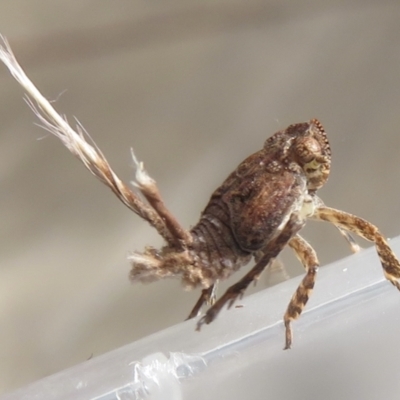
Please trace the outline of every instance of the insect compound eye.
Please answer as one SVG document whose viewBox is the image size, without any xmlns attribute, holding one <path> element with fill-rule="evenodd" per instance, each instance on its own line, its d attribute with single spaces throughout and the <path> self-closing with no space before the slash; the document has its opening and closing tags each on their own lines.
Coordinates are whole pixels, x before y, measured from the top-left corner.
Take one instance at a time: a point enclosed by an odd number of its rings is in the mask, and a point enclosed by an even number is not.
<svg viewBox="0 0 400 400">
<path fill-rule="evenodd" d="M 310 124 L 309 129 L 296 139 L 292 148 L 294 160 L 301 166 L 307 178 L 307 186 L 309 190 L 316 190 L 325 184 L 330 172 L 330 151 L 329 144 L 323 131 L 316 130 L 313 124 Z"/>
<path fill-rule="evenodd" d="M 318 141 L 312 137 L 306 136 L 307 137 L 302 137 L 297 140 L 294 147 L 294 154 L 297 162 L 302 166 L 311 163 L 313 160 L 318 159 L 321 154 L 321 147 Z"/>
</svg>

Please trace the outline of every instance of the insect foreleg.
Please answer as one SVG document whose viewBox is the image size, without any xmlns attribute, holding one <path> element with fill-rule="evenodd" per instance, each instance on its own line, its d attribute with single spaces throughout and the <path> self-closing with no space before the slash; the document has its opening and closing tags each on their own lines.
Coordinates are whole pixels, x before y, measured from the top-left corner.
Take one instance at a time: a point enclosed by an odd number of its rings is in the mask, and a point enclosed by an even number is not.
<svg viewBox="0 0 400 400">
<path fill-rule="evenodd" d="M 393 251 L 392 251 L 384 237 L 376 226 L 365 220 L 354 215 L 338 210 L 324 206 L 317 208 L 312 218 L 318 220 L 330 222 L 337 226 L 352 232 L 360 236 L 369 241 L 374 242 L 383 268 L 385 277 L 400 291 L 400 285 L 397 279 L 400 279 L 400 263 Z"/>
</svg>

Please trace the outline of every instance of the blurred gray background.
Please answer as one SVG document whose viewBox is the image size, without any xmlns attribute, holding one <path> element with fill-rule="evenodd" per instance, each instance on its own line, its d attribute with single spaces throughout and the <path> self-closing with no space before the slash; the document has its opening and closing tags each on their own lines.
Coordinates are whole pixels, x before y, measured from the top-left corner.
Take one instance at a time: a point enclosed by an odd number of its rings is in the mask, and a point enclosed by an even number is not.
<svg viewBox="0 0 400 400">
<path fill-rule="evenodd" d="M 156 180 L 168 205 L 184 226 L 194 225 L 212 192 L 242 159 L 259 149 L 268 136 L 292 123 L 318 117 L 328 132 L 334 157 L 330 181 L 320 193 L 326 204 L 357 214 L 377 224 L 388 238 L 399 234 L 400 112 L 400 5 L 399 1 L 240 1 L 121 1 L 3 0 L 0 4 L 0 32 L 8 38 L 22 66 L 41 91 L 71 122 L 75 115 L 92 136 L 122 180 L 133 180 L 130 146 Z M 162 243 L 154 231 L 120 203 L 107 188 L 97 181 L 56 139 L 34 125 L 35 118 L 22 99 L 23 92 L 4 67 L 0 69 L 0 394 L 184 320 L 200 292 L 182 292 L 179 282 L 166 281 L 148 285 L 129 285 L 127 256 L 132 250 Z M 349 248 L 333 227 L 311 222 L 303 234 L 317 249 L 322 265 L 348 254 Z M 303 272 L 299 264 L 289 252 L 283 260 L 291 276 Z M 267 286 L 263 277 L 257 289 Z"/>
</svg>

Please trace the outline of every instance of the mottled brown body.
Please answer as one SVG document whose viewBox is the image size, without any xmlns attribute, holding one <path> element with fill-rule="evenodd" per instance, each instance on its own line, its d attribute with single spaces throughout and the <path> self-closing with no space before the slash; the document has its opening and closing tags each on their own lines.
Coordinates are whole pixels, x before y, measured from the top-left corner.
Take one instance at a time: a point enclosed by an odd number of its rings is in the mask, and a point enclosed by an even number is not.
<svg viewBox="0 0 400 400">
<path fill-rule="evenodd" d="M 149 247 L 142 253 L 134 253 L 131 257 L 132 263 L 131 280 L 148 282 L 167 277 L 180 277 L 187 288 L 201 287 L 203 292 L 188 318 L 196 317 L 205 303 L 213 304 L 197 324 L 198 330 L 205 323 L 211 323 L 225 304 L 229 307 L 242 295 L 250 283 L 258 279 L 261 273 L 281 251 L 287 245 L 294 250 L 305 269 L 306 274 L 292 298 L 284 316 L 286 332 L 285 348 L 290 348 L 292 341 L 291 321 L 298 318 L 307 302 L 315 283 L 319 263 L 315 251 L 298 233 L 309 218 L 331 222 L 337 227 L 349 242 L 353 249 L 358 249 L 348 231 L 355 233 L 375 243 L 380 257 L 386 278 L 400 290 L 397 280 L 400 276 L 400 263 L 377 228 L 365 220 L 344 212 L 326 207 L 316 194 L 317 190 L 326 183 L 330 171 L 331 153 L 327 137 L 321 124 L 315 119 L 309 122 L 292 125 L 267 139 L 263 149 L 246 158 L 212 195 L 198 223 L 187 233 L 166 209 L 162 202 L 155 185 L 151 190 L 143 184 L 140 188 L 143 194 L 164 219 L 168 220 L 172 238 L 167 246 L 159 250 Z M 218 281 L 226 278 L 243 266 L 249 263 L 253 257 L 256 265 L 240 280 L 228 289 L 223 296 L 215 301 L 215 287 Z"/>
</svg>

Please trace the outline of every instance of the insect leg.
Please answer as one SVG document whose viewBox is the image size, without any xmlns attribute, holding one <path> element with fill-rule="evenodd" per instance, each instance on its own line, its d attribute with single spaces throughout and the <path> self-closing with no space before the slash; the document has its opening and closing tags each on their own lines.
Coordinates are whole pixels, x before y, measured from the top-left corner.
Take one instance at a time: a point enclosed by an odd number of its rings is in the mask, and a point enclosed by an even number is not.
<svg viewBox="0 0 400 400">
<path fill-rule="evenodd" d="M 289 245 L 295 252 L 298 258 L 306 270 L 306 274 L 291 299 L 284 316 L 284 322 L 286 331 L 285 336 L 285 345 L 284 349 L 290 349 L 292 341 L 292 336 L 291 321 L 299 318 L 310 296 L 313 289 L 319 264 L 316 253 L 309 243 L 299 235 L 297 235 L 290 240 Z"/>
<path fill-rule="evenodd" d="M 219 299 L 216 302 L 197 323 L 197 330 L 199 330 L 204 323 L 209 324 L 214 320 L 224 305 L 228 303 L 228 308 L 230 308 L 238 297 L 242 296 L 250 283 L 257 279 L 272 259 L 278 255 L 296 233 L 301 229 L 304 224 L 304 221 L 300 221 L 297 215 L 293 214 L 281 233 L 269 243 L 263 250 L 264 254 L 252 269 L 240 280 L 235 284 L 228 288 L 224 295 Z"/>
<path fill-rule="evenodd" d="M 242 279 L 235 284 L 228 288 L 224 295 L 216 301 L 216 302 L 197 323 L 197 330 L 199 330 L 204 323 L 208 324 L 212 322 L 216 317 L 224 305 L 228 302 L 228 308 L 230 308 L 238 297 L 241 297 L 248 286 L 252 282 L 256 279 L 268 264 L 271 257 L 268 255 L 262 258 L 250 272 L 245 275 Z"/>
<path fill-rule="evenodd" d="M 356 252 L 360 251 L 360 247 L 351 234 L 347 231 L 339 226 L 336 226 L 336 227 L 344 238 L 347 241 L 350 246 L 351 250 L 354 253 L 358 253 Z"/>
<path fill-rule="evenodd" d="M 197 316 L 199 313 L 202 307 L 205 303 L 212 305 L 215 303 L 216 299 L 216 293 L 217 283 L 213 283 L 209 288 L 203 289 L 199 299 L 198 300 L 186 320 L 191 319 Z"/>
<path fill-rule="evenodd" d="M 356 253 L 360 250 L 360 246 L 358 245 L 353 237 L 347 230 L 340 226 L 335 224 L 335 226 L 339 231 L 344 238 L 348 243 L 350 246 L 352 253 Z M 319 196 L 314 195 L 314 204 L 319 208 L 325 207 L 325 205 L 321 198 L 317 197 Z"/>
<path fill-rule="evenodd" d="M 177 248 L 184 249 L 192 242 L 192 237 L 190 233 L 182 227 L 178 221 L 174 216 L 167 208 L 162 198 L 155 181 L 148 175 L 143 166 L 143 163 L 138 161 L 132 150 L 132 157 L 136 167 L 136 181 L 134 183 L 139 189 L 148 202 L 154 210 L 161 218 L 164 222 L 166 227 L 171 234 L 174 240 L 174 244 Z"/>
<path fill-rule="evenodd" d="M 393 251 L 392 251 L 384 237 L 376 226 L 365 220 L 354 215 L 338 210 L 324 206 L 323 206 L 316 209 L 315 213 L 312 218 L 318 220 L 330 222 L 337 226 L 354 233 L 362 237 L 367 240 L 374 242 L 383 268 L 385 277 L 400 291 L 400 285 L 397 279 L 400 279 L 400 263 Z"/>
</svg>

